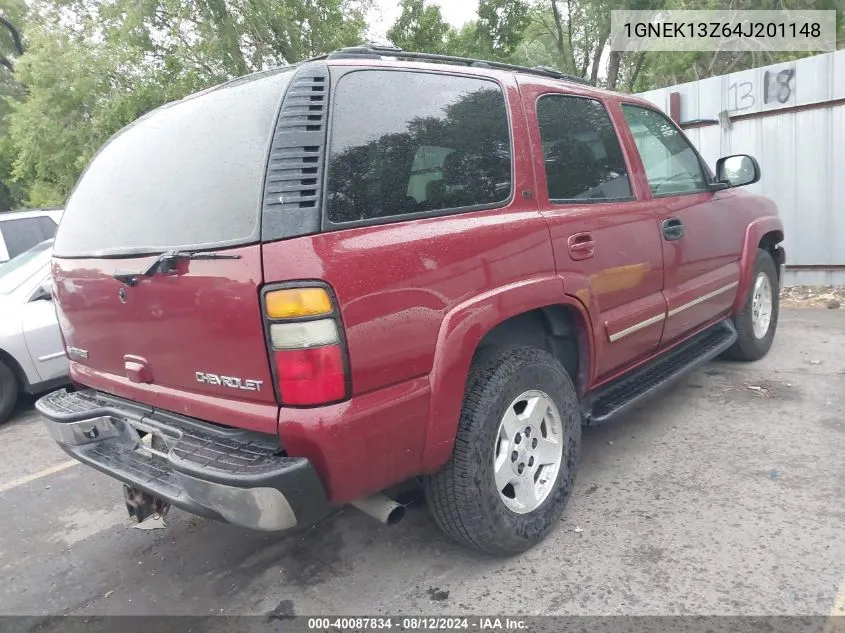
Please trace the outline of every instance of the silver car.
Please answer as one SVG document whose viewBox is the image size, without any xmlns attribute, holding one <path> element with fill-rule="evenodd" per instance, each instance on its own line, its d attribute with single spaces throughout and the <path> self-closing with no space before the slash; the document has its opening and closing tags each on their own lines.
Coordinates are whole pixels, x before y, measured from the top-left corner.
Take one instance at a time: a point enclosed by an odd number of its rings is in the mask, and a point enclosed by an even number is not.
<svg viewBox="0 0 845 633">
<path fill-rule="evenodd" d="M 38 394 L 68 383 L 68 364 L 51 295 L 50 265 L 52 240 L 46 240 L 0 265 L 0 424 L 8 419 L 20 393 Z"/>
</svg>

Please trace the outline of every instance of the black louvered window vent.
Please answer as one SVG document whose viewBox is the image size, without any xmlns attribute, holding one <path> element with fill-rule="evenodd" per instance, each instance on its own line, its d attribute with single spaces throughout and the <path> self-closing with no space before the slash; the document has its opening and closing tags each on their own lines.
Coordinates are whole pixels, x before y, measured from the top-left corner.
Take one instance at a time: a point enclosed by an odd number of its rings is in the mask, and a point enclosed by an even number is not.
<svg viewBox="0 0 845 633">
<path fill-rule="evenodd" d="M 269 240 L 317 232 L 320 225 L 320 200 L 322 185 L 322 166 L 324 154 L 328 97 L 328 72 L 323 66 L 299 69 L 288 89 L 279 113 L 269 159 L 265 186 L 263 208 L 262 239 Z"/>
</svg>

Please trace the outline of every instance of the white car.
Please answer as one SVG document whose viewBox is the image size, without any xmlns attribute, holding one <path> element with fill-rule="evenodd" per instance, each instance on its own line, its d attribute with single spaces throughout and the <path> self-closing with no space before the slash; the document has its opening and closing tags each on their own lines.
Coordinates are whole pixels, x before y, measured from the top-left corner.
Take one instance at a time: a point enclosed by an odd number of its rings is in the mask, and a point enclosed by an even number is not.
<svg viewBox="0 0 845 633">
<path fill-rule="evenodd" d="M 40 243 L 0 266 L 0 424 L 8 419 L 20 393 L 38 394 L 68 383 L 68 364 L 51 294 L 50 264 L 52 247 L 52 239 Z"/>
<path fill-rule="evenodd" d="M 43 241 L 54 237 L 63 212 L 62 209 L 39 209 L 27 211 L 0 213 L 0 264 L 14 258 L 39 243 Z"/>
</svg>

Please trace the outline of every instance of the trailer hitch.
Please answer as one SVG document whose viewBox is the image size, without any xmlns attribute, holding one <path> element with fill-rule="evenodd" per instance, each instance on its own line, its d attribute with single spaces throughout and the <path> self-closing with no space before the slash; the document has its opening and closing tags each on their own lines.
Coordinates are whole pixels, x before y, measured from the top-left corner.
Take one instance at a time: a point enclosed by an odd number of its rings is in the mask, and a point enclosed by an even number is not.
<svg viewBox="0 0 845 633">
<path fill-rule="evenodd" d="M 140 523 L 150 516 L 156 514 L 164 517 L 170 509 L 171 504 L 162 499 L 137 488 L 124 484 L 123 490 L 126 507 L 130 517 Z"/>
</svg>

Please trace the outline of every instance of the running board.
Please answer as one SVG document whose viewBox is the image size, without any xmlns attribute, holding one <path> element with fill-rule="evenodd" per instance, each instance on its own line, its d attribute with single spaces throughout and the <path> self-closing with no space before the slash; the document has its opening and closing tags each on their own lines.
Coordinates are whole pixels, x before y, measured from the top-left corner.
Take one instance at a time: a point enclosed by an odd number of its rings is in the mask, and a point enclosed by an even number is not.
<svg viewBox="0 0 845 633">
<path fill-rule="evenodd" d="M 714 358 L 729 348 L 737 340 L 737 333 L 731 320 L 725 320 L 696 335 L 679 346 L 653 360 L 629 374 L 617 379 L 588 396 L 584 404 L 584 418 L 586 423 L 591 425 L 605 422 L 632 409 L 674 383 L 702 364 Z"/>
</svg>

